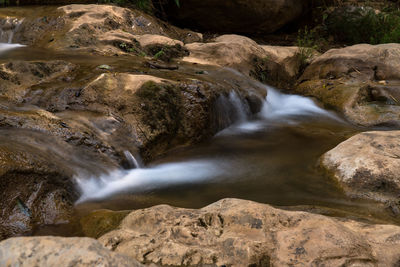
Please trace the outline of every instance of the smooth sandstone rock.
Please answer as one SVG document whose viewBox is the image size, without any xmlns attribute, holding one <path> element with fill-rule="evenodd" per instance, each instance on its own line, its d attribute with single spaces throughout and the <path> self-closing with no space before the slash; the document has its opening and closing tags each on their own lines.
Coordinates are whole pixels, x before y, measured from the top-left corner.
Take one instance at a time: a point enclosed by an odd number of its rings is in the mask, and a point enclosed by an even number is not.
<svg viewBox="0 0 400 267">
<path fill-rule="evenodd" d="M 400 263 L 400 227 L 391 225 L 370 225 L 348 220 L 341 220 L 304 212 L 285 211 L 266 205 L 244 200 L 232 199 L 225 199 L 198 210 L 176 208 L 165 205 L 134 211 L 127 216 L 116 230 L 110 232 L 99 238 L 100 242 L 110 249 L 134 258 L 144 263 L 154 263 L 166 265 L 248 266 L 340 266 L 344 265 L 357 266 L 394 266 Z"/>
<path fill-rule="evenodd" d="M 324 154 L 321 159 L 321 164 L 332 173 L 334 177 L 343 187 L 350 194 L 360 198 L 366 198 L 378 200 L 384 202 L 393 202 L 392 209 L 396 209 L 400 199 L 400 145 L 398 141 L 400 137 L 400 131 L 376 131 L 372 132 L 366 132 L 358 134 L 343 142 L 336 147 Z M 399 211 L 393 210 L 398 215 Z"/>
<path fill-rule="evenodd" d="M 243 36 L 230 34 L 232 35 L 222 35 L 207 43 L 195 43 L 184 45 L 189 50 L 190 55 L 183 58 L 183 61 L 199 64 L 204 64 L 232 68 L 246 75 L 256 78 L 262 81 L 280 87 L 285 87 L 293 85 L 297 79 L 300 70 L 301 64 L 298 47 L 268 46 L 261 46 L 251 39 Z"/>
<path fill-rule="evenodd" d="M 84 267 L 95 266 L 108 267 L 115 266 L 138 267 L 144 266 L 133 259 L 113 252 L 105 248 L 96 240 L 89 238 L 73 238 L 51 237 L 18 237 L 5 240 L 0 243 L 0 265 L 5 267 L 18 266 L 24 267 L 45 266 L 75 266 Z"/>
</svg>

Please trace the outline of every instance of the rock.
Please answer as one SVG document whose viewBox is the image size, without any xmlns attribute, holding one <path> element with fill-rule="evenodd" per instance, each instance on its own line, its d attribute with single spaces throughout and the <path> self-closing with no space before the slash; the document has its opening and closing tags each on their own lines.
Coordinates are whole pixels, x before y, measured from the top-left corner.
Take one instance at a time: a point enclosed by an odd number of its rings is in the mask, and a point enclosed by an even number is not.
<svg viewBox="0 0 400 267">
<path fill-rule="evenodd" d="M 127 216 L 116 230 L 109 232 L 98 239 L 102 244 L 114 251 L 134 258 L 144 263 L 156 263 L 162 265 L 171 265 L 243 266 L 341 266 L 347 264 L 354 266 L 394 266 L 399 263 L 400 235 L 400 227 L 392 225 L 370 225 L 350 220 L 341 220 L 304 212 L 285 211 L 263 204 L 237 199 L 225 199 L 198 210 L 175 208 L 165 205 L 134 211 Z"/>
<path fill-rule="evenodd" d="M 2 213 L 0 220 L 0 240 L 10 236 L 28 233 L 32 230 L 34 225 L 39 224 L 54 224 L 67 222 L 71 214 L 73 203 L 78 198 L 72 178 L 73 168 L 64 162 L 69 162 L 69 156 L 63 157 L 53 152 L 47 152 L 49 145 L 53 146 L 52 149 L 56 150 L 60 148 L 57 143 L 53 143 L 50 136 L 30 134 L 21 130 L 17 132 L 8 130 L 1 129 L 0 134 L 0 207 Z M 43 142 L 46 137 L 49 139 Z"/>
<path fill-rule="evenodd" d="M 35 84 L 44 83 L 54 80 L 68 80 L 72 72 L 77 67 L 74 65 L 64 61 L 58 60 L 60 61 L 16 61 L 0 64 L 0 98 L 6 99 L 13 102 L 22 102 L 28 91 L 27 89 Z"/>
<path fill-rule="evenodd" d="M 299 49 L 295 47 L 261 46 L 249 38 L 237 35 L 223 35 L 218 37 L 211 42 L 207 43 L 193 43 L 185 46 L 190 52 L 190 56 L 182 58 L 184 61 L 199 64 L 205 64 L 233 68 L 241 72 L 246 75 L 254 77 L 264 82 L 280 87 L 286 87 L 294 84 L 297 79 L 301 64 L 298 55 Z"/>
<path fill-rule="evenodd" d="M 228 89 L 219 85 L 217 80 L 212 83 L 198 80 L 183 80 L 179 82 L 163 79 L 148 75 L 121 74 L 108 74 L 104 73 L 95 79 L 82 90 L 81 102 L 77 108 L 84 107 L 87 111 L 116 114 L 120 120 L 128 125 L 135 136 L 145 161 L 151 159 L 177 144 L 190 144 L 211 136 L 220 130 L 219 118 L 214 116 L 214 112 L 217 99 L 222 95 L 227 95 L 232 87 Z M 241 91 L 246 99 L 246 94 L 250 95 L 251 91 L 247 91 Z"/>
<path fill-rule="evenodd" d="M 400 44 L 394 44 L 370 45 L 365 44 L 361 44 L 339 49 L 333 49 L 318 57 L 307 67 L 304 73 L 300 78 L 296 92 L 309 96 L 314 96 L 328 106 L 343 112 L 347 119 L 355 123 L 366 126 L 385 124 L 397 124 L 400 120 L 400 86 L 399 82 L 400 78 Z M 387 83 L 383 85 L 378 82 L 384 79 Z"/>
<path fill-rule="evenodd" d="M 358 134 L 343 142 L 336 147 L 324 154 L 321 159 L 322 166 L 332 173 L 334 177 L 345 190 L 349 194 L 356 197 L 372 199 L 387 203 L 400 204 L 400 145 L 397 140 L 400 136 L 400 131 L 377 131 L 373 132 L 366 132 Z"/>
<path fill-rule="evenodd" d="M 96 240 L 88 238 L 73 238 L 51 237 L 19 237 L 5 240 L 0 243 L 0 265 L 3 266 L 54 266 L 105 266 L 103 267 L 114 266 L 139 267 L 144 266 L 131 258 L 112 252 L 105 248 Z"/>
<path fill-rule="evenodd" d="M 225 33 L 260 34 L 271 33 L 301 17 L 302 14 L 308 10 L 308 5 L 309 1 L 281 0 L 277 1 L 267 0 L 245 0 L 226 2 L 215 0 L 186 0 L 180 2 L 179 8 L 174 1 L 165 2 L 161 10 L 164 10 L 169 19 L 174 21 L 180 25 L 182 25 L 203 31 Z"/>
<path fill-rule="evenodd" d="M 141 35 L 146 34 L 168 37 L 177 40 L 174 42 L 187 42 L 202 41 L 201 35 L 188 30 L 183 30 L 167 24 L 138 10 L 133 10 L 111 5 L 76 5 L 78 4 L 59 7 L 44 7 L 46 8 L 37 7 L 29 8 L 21 7 L 18 11 L 12 12 L 5 10 L 3 15 L 6 17 L 13 13 L 13 19 L 24 18 L 20 24 L 14 35 L 14 42 L 26 44 L 33 46 L 42 47 L 58 50 L 93 52 L 106 55 L 125 54 L 133 54 L 138 55 L 142 53 L 142 49 L 139 43 L 135 38 Z M 2 23 L 2 11 L 0 11 L 0 26 Z"/>
</svg>

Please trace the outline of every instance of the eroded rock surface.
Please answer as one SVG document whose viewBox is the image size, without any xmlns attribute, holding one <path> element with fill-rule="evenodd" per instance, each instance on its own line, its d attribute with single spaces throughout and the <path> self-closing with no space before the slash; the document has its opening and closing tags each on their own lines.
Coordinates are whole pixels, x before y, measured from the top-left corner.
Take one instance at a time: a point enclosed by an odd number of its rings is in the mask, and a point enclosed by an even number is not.
<svg viewBox="0 0 400 267">
<path fill-rule="evenodd" d="M 300 71 L 301 63 L 299 56 L 299 48 L 295 47 L 267 46 L 261 46 L 251 39 L 240 35 L 222 35 L 207 43 L 192 43 L 185 46 L 189 51 L 190 55 L 182 59 L 185 61 L 200 64 L 206 64 L 232 68 L 246 75 L 251 76 L 261 81 L 281 87 L 290 86 L 294 84 Z"/>
<path fill-rule="evenodd" d="M 387 203 L 395 215 L 400 215 L 399 203 L 400 199 L 400 145 L 398 141 L 400 136 L 400 131 L 378 131 L 373 132 L 366 132 L 358 134 L 343 142 L 333 149 L 323 155 L 321 161 L 322 165 L 331 172 L 348 193 L 360 198 L 368 198 L 378 200 Z"/>
<path fill-rule="evenodd" d="M 188 30 L 183 30 L 165 23 L 140 11 L 120 7 L 111 5 L 80 5 L 76 4 L 59 7 L 37 7 L 27 8 L 23 7 L 4 14 L 0 13 L 0 22 L 7 19 L 2 17 L 10 17 L 18 21 L 19 25 L 15 30 L 13 41 L 15 42 L 58 50 L 69 51 L 81 51 L 108 55 L 123 54 L 129 53 L 138 55 L 144 52 L 140 44 L 136 39 L 138 35 L 154 35 L 153 42 L 161 45 L 165 44 L 164 40 L 156 36 L 162 36 L 176 39 L 182 42 L 188 43 L 202 40 L 202 35 Z"/>
<path fill-rule="evenodd" d="M 400 65 L 400 44 L 389 44 L 375 45 L 361 44 L 339 49 L 333 49 L 318 57 L 307 67 L 304 73 L 299 80 L 300 84 L 296 91 L 307 96 L 314 96 L 330 107 L 332 107 L 342 112 L 351 121 L 358 124 L 368 126 L 382 124 L 393 124 L 397 125 L 400 120 Z"/>
<path fill-rule="evenodd" d="M 340 220 L 310 213 L 279 210 L 267 205 L 238 199 L 225 199 L 198 210 L 183 209 L 162 205 L 132 212 L 123 220 L 118 228 L 100 237 L 99 241 L 107 247 L 115 251 L 132 257 L 144 263 L 154 263 L 165 265 L 249 266 L 340 266 L 345 265 L 358 266 L 394 266 L 400 263 L 400 256 L 398 252 L 400 248 L 400 227 L 388 225 L 370 225 L 348 220 Z"/>
<path fill-rule="evenodd" d="M 109 267 L 114 266 L 139 267 L 143 265 L 131 258 L 112 252 L 105 248 L 96 240 L 88 238 L 72 238 L 50 237 L 20 237 L 13 238 L 0 242 L 0 266 L 24 266 L 28 267 L 35 266 L 77 266 L 81 267 L 88 266 L 96 266 Z"/>
</svg>

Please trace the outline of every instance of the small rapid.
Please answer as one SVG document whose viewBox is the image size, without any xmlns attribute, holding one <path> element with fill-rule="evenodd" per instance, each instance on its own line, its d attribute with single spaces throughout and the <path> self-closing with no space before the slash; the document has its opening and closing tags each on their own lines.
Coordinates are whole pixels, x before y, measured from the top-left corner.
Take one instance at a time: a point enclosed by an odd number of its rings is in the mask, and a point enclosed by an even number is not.
<svg viewBox="0 0 400 267">
<path fill-rule="evenodd" d="M 131 170 L 123 170 L 115 171 L 110 174 L 99 177 L 77 177 L 76 180 L 81 192 L 81 196 L 77 203 L 93 200 L 100 200 L 121 193 L 132 193 L 158 189 L 180 184 L 190 184 L 208 181 L 215 181 L 220 177 L 231 177 L 240 175 L 241 172 L 239 168 L 236 169 L 235 162 L 229 159 L 219 159 L 208 157 L 199 159 L 193 158 L 185 159 L 178 162 L 173 162 L 146 167 L 142 167 L 139 160 L 126 151 L 125 155 L 130 164 Z M 280 93 L 277 89 L 270 87 L 266 87 L 268 93 L 261 111 L 254 119 L 248 119 L 248 111 L 236 92 L 231 92 L 228 97 L 224 97 L 218 100 L 220 107 L 219 116 L 228 116 L 235 119 L 234 124 L 217 135 L 221 138 L 232 132 L 239 134 L 255 132 L 263 130 L 267 130 L 271 121 L 277 121 L 281 124 L 291 124 L 296 120 L 302 121 L 306 117 L 322 118 L 332 120 L 337 122 L 341 120 L 334 114 L 321 108 L 310 99 L 305 97 Z"/>
<path fill-rule="evenodd" d="M 24 47 L 24 45 L 18 44 L 13 43 L 15 33 L 17 32 L 21 25 L 23 21 L 23 19 L 19 19 L 8 17 L 0 21 L 0 55 L 6 52 L 17 48 Z"/>
</svg>

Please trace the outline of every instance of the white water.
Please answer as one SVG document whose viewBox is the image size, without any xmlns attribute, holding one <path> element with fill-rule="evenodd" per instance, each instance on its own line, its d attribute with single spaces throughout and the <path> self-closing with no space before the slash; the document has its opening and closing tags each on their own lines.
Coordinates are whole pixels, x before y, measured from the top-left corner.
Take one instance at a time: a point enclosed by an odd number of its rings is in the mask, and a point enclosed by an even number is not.
<svg viewBox="0 0 400 267">
<path fill-rule="evenodd" d="M 142 163 L 140 158 L 137 155 L 136 159 L 129 151 L 124 151 L 124 154 L 128 163 L 130 168 L 133 169 L 137 169 L 142 167 Z"/>
<path fill-rule="evenodd" d="M 309 98 L 297 95 L 292 95 L 280 93 L 276 89 L 272 87 L 267 86 L 267 97 L 261 112 L 261 114 L 264 118 L 271 119 L 280 119 L 284 117 L 297 116 L 307 116 L 311 115 L 318 116 L 322 116 L 337 120 L 338 118 L 336 115 L 323 109 L 319 107 Z"/>
<path fill-rule="evenodd" d="M 127 158 L 136 169 L 125 171 L 118 171 L 102 177 L 82 178 L 76 178 L 82 194 L 78 202 L 79 203 L 90 200 L 99 199 L 103 199 L 122 192 L 134 192 L 159 188 L 172 185 L 191 183 L 214 179 L 225 172 L 232 172 L 232 166 L 223 169 L 223 163 L 210 160 L 181 162 L 175 163 L 164 164 L 148 168 L 137 168 L 139 165 L 133 156 L 128 151 Z M 229 100 L 231 106 L 235 108 L 236 119 L 238 123 L 229 128 L 220 134 L 238 133 L 258 130 L 265 127 L 271 121 L 275 121 L 280 124 L 291 123 L 296 118 L 307 116 L 325 117 L 331 119 L 341 121 L 336 115 L 325 110 L 319 107 L 310 99 L 302 96 L 282 94 L 272 87 L 266 87 L 268 94 L 258 120 L 252 121 L 247 121 L 247 115 L 245 106 L 236 93 L 232 93 L 219 104 L 228 105 L 227 100 Z M 232 115 L 224 112 L 226 116 Z M 229 111 L 230 107 L 225 109 Z"/>
<path fill-rule="evenodd" d="M 23 21 L 23 19 L 21 20 L 14 18 L 7 17 L 6 19 L 2 21 L 2 24 L 0 24 L 0 54 L 1 54 L 16 48 L 23 47 L 24 45 L 17 44 L 13 44 L 14 35 L 16 31 L 18 31 L 19 28 Z"/>
<path fill-rule="evenodd" d="M 24 47 L 24 45 L 16 44 L 0 43 L 0 54 L 4 53 L 13 49 L 19 48 L 20 47 Z"/>
<path fill-rule="evenodd" d="M 100 177 L 84 178 L 75 178 L 80 187 L 82 195 L 77 203 L 79 203 L 90 200 L 103 199 L 111 196 L 115 194 L 128 191 L 133 192 L 144 191 L 171 185 L 194 183 L 217 177 L 224 172 L 219 163 L 208 161 L 191 161 L 187 162 L 183 162 L 164 164 L 149 168 L 143 169 L 135 169 L 128 171 L 117 171 L 109 175 Z"/>
</svg>

